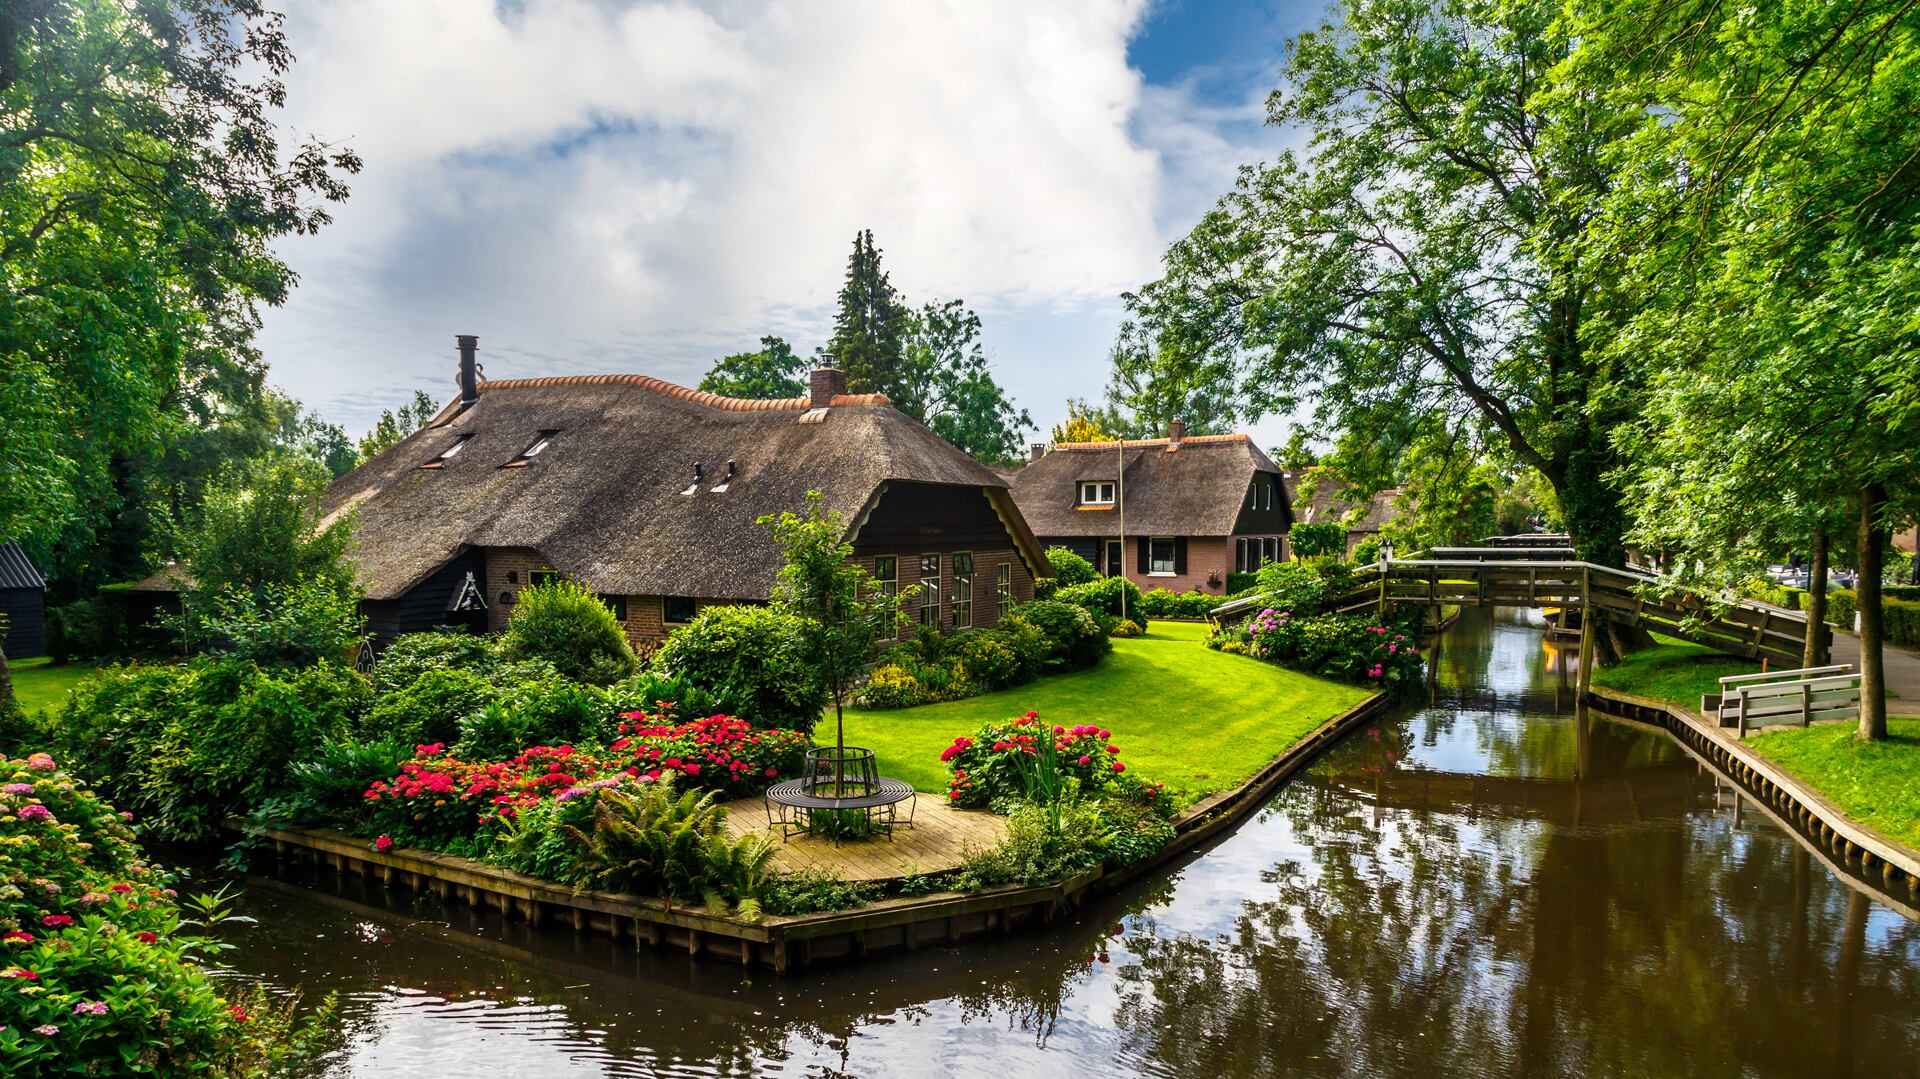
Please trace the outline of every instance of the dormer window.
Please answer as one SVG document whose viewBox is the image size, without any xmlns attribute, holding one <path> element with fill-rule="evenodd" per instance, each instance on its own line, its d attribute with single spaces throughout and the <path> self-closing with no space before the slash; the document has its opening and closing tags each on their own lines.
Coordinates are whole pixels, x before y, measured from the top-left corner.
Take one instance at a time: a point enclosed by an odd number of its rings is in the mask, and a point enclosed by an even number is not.
<svg viewBox="0 0 1920 1079">
<path fill-rule="evenodd" d="M 522 467 L 549 446 L 553 437 L 558 434 L 558 430 L 542 430 L 531 444 L 514 458 L 501 467 Z"/>
<path fill-rule="evenodd" d="M 434 458 L 418 466 L 425 469 L 436 469 L 442 467 L 445 462 L 457 455 L 471 437 L 471 433 L 458 436 L 454 443 Z"/>
<path fill-rule="evenodd" d="M 1080 485 L 1080 504 L 1084 506 L 1112 506 L 1115 502 L 1115 483 L 1110 481 L 1082 481 Z"/>
</svg>

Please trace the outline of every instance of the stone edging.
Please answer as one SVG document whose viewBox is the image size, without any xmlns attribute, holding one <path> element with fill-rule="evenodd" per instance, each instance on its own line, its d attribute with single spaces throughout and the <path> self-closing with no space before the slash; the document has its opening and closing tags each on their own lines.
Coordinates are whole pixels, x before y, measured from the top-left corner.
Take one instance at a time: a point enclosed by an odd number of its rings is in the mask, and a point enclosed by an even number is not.
<svg viewBox="0 0 1920 1079">
<path fill-rule="evenodd" d="M 1378 693 L 1314 729 L 1233 790 L 1208 796 L 1174 818 L 1175 838 L 1143 862 L 1116 868 L 1097 866 L 1052 885 L 1003 887 L 976 893 L 946 893 L 882 900 L 856 910 L 746 921 L 645 896 L 572 888 L 459 857 L 414 849 L 372 850 L 364 839 L 329 829 L 252 829 L 235 818 L 226 827 L 264 838 L 278 856 L 453 899 L 532 923 L 569 925 L 576 931 L 600 931 L 617 941 L 631 935 L 635 946 L 669 947 L 784 971 L 825 959 L 857 958 L 870 952 L 942 944 L 988 933 L 1048 924 L 1095 891 L 1107 891 L 1182 856 L 1244 819 L 1291 775 L 1355 727 L 1385 711 L 1386 697 Z"/>
<path fill-rule="evenodd" d="M 1890 896 L 1904 895 L 1909 902 L 1920 901 L 1920 853 L 1854 820 L 1800 778 L 1707 721 L 1705 717 L 1680 705 L 1593 686 L 1588 692 L 1591 704 L 1600 710 L 1657 725 L 1733 779 L 1793 829 L 1832 855 L 1837 864 L 1865 879 L 1875 878 Z"/>
</svg>

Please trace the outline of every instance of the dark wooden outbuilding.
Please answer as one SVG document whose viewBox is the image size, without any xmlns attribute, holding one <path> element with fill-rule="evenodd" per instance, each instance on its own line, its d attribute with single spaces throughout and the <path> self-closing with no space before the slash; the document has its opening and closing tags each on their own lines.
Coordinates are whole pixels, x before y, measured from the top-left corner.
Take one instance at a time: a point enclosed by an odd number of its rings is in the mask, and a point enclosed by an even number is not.
<svg viewBox="0 0 1920 1079">
<path fill-rule="evenodd" d="M 44 656 L 46 649 L 45 582 L 17 542 L 0 543 L 0 619 L 5 628 L 0 644 L 10 659 Z"/>
</svg>

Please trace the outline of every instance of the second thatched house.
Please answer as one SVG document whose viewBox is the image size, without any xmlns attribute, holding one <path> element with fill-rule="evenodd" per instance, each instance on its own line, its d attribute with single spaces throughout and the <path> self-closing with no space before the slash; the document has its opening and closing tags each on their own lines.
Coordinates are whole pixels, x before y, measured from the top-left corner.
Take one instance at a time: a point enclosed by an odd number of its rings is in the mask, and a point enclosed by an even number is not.
<svg viewBox="0 0 1920 1079">
<path fill-rule="evenodd" d="M 379 639 L 450 623 L 486 631 L 504 626 L 522 589 L 561 574 L 600 593 L 638 645 L 657 640 L 710 604 L 767 601 L 783 560 L 760 516 L 801 509 L 810 490 L 844 518 L 855 559 L 887 587 L 921 586 L 910 613 L 917 621 L 947 629 L 991 625 L 1012 606 L 1032 598 L 1034 575 L 1050 573 L 1044 555 L 1016 508 L 1005 481 L 876 395 L 848 395 L 841 371 L 814 371 L 808 396 L 777 400 L 728 399 L 633 373 L 486 381 L 477 378 L 474 338 L 462 336 L 459 397 L 425 427 L 331 484 L 325 506 L 329 517 L 354 512 L 357 566 L 371 628 Z"/>
</svg>

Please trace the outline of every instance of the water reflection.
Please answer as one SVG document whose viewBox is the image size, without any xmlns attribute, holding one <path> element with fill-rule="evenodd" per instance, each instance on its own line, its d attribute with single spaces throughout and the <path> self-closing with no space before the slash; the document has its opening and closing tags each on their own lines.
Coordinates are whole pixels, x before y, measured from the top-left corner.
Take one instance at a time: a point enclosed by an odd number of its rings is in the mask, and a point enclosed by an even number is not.
<svg viewBox="0 0 1920 1079">
<path fill-rule="evenodd" d="M 1436 701 L 1376 724 L 1326 755 L 1241 829 L 1164 880 L 1103 901 L 1063 930 L 783 977 L 653 953 L 616 952 L 599 939 L 544 935 L 463 910 L 392 909 L 381 892 L 327 894 L 263 881 L 251 893 L 265 923 L 235 956 L 243 973 L 345 996 L 345 1042 L 330 1075 L 1202 1075 L 1905 1074 L 1920 1043 L 1920 930 L 1837 877 L 1749 804 L 1736 824 L 1734 800 L 1673 741 L 1638 728 L 1574 716 L 1530 618 L 1479 613 L 1457 625 L 1436 655 Z"/>
</svg>

